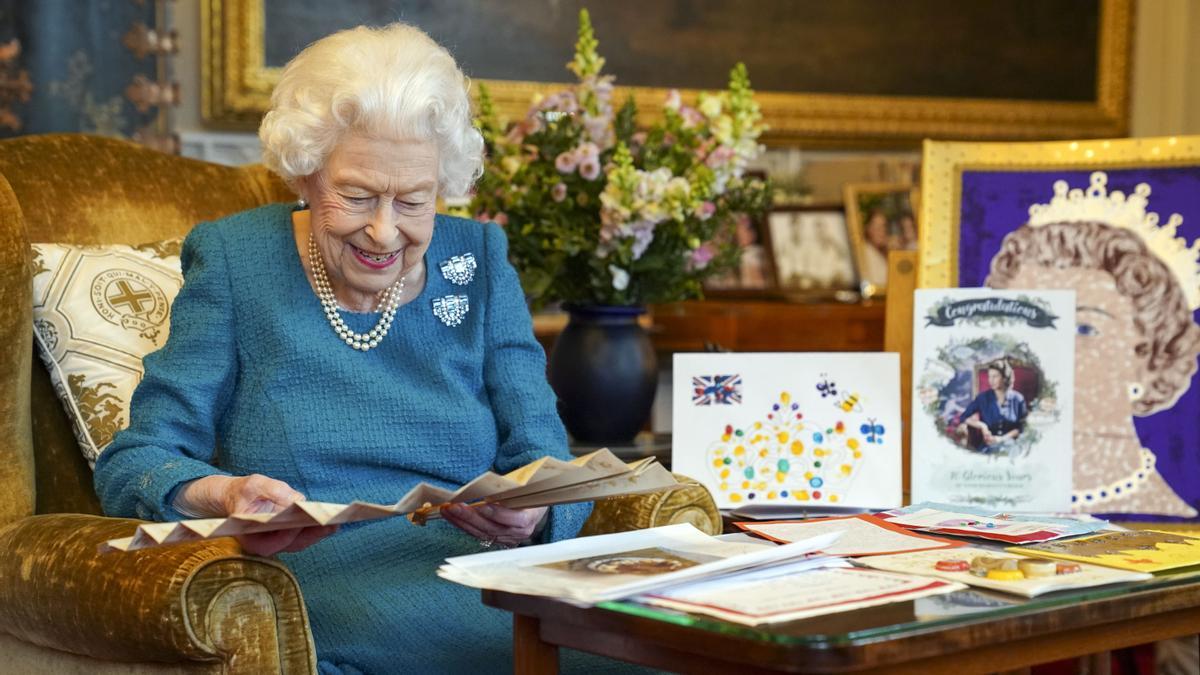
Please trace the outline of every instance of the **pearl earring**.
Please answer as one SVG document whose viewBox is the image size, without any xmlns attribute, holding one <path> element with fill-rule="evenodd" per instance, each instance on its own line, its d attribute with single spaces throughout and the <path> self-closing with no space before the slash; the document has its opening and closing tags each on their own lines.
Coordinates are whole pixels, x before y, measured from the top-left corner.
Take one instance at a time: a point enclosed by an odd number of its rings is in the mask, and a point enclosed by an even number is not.
<svg viewBox="0 0 1200 675">
<path fill-rule="evenodd" d="M 1128 393 L 1130 401 L 1138 401 L 1144 396 L 1145 392 L 1143 385 L 1140 383 L 1134 382 L 1136 383 L 1130 383 L 1128 387 Z"/>
<path fill-rule="evenodd" d="M 300 209 L 304 209 L 308 207 L 308 203 L 302 196 L 297 200 L 297 204 Z"/>
</svg>

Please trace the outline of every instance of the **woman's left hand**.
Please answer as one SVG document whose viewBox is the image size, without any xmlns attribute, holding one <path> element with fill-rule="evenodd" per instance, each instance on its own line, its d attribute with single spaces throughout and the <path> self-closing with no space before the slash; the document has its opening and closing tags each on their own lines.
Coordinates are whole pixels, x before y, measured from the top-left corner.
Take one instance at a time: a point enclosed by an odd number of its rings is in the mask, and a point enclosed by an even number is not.
<svg viewBox="0 0 1200 675">
<path fill-rule="evenodd" d="M 442 516 L 449 522 L 487 545 L 498 544 L 508 547 L 516 546 L 530 539 L 547 511 L 547 507 L 524 509 L 511 509 L 493 504 L 484 504 L 477 506 L 468 506 L 461 504 L 450 504 L 441 509 Z"/>
</svg>

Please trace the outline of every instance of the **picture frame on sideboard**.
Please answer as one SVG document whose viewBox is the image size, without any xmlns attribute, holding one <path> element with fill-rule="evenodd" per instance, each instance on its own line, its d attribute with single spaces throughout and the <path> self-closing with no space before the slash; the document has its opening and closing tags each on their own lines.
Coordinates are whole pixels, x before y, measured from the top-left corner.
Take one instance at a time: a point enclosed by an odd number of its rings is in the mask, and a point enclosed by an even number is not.
<svg viewBox="0 0 1200 675">
<path fill-rule="evenodd" d="M 887 278 L 887 255 L 890 250 L 916 250 L 919 242 L 919 230 L 917 222 L 919 195 L 916 186 L 903 183 L 852 183 L 845 186 L 844 191 L 846 219 L 859 276 L 862 297 L 869 298 L 886 294 Z"/>
<path fill-rule="evenodd" d="M 809 301 L 826 300 L 853 301 L 858 299 L 859 287 L 857 270 L 844 211 L 840 204 L 835 205 L 781 206 L 772 209 L 767 216 L 779 294 L 790 299 Z"/>
</svg>

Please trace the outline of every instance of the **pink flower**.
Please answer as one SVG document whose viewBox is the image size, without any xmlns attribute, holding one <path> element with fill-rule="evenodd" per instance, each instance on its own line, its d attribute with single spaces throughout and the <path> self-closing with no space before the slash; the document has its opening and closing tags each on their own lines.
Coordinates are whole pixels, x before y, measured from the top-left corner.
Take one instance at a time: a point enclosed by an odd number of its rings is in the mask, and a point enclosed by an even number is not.
<svg viewBox="0 0 1200 675">
<path fill-rule="evenodd" d="M 705 118 L 698 110 L 689 106 L 682 106 L 680 110 L 680 114 L 683 120 L 682 124 L 683 128 L 694 128 L 704 122 Z"/>
<path fill-rule="evenodd" d="M 699 247 L 692 251 L 689 262 L 692 268 L 697 270 L 705 268 L 715 255 L 715 251 L 710 243 L 704 243 Z"/>
<path fill-rule="evenodd" d="M 603 116 L 598 117 L 584 116 L 584 127 L 592 141 L 608 146 L 608 140 L 610 135 L 609 124 L 610 122 L 608 118 Z"/>
<path fill-rule="evenodd" d="M 575 151 L 576 155 L 580 158 L 580 161 L 585 161 L 589 160 L 598 161 L 599 153 L 599 148 L 594 142 L 583 142 Z"/>
<path fill-rule="evenodd" d="M 557 156 L 555 160 L 555 167 L 561 174 L 569 174 L 574 172 L 579 163 L 579 156 L 573 151 L 564 151 Z"/>
<path fill-rule="evenodd" d="M 588 157 L 581 162 L 579 166 L 579 172 L 580 176 L 589 181 L 594 180 L 600 176 L 600 166 L 598 158 Z"/>
<path fill-rule="evenodd" d="M 716 168 L 727 163 L 734 158 L 734 150 L 728 146 L 718 146 L 708 157 L 704 162 L 711 168 Z"/>
<path fill-rule="evenodd" d="M 567 187 L 563 182 L 558 182 L 551 188 L 551 197 L 556 202 L 561 202 L 566 198 L 567 192 Z"/>
<path fill-rule="evenodd" d="M 677 89 L 671 89 L 668 94 L 664 103 L 664 108 L 670 109 L 678 111 L 682 104 L 681 95 Z"/>
<path fill-rule="evenodd" d="M 695 214 L 702 222 L 708 219 L 716 212 L 716 207 L 714 203 L 710 201 L 704 201 L 696 207 Z"/>
</svg>

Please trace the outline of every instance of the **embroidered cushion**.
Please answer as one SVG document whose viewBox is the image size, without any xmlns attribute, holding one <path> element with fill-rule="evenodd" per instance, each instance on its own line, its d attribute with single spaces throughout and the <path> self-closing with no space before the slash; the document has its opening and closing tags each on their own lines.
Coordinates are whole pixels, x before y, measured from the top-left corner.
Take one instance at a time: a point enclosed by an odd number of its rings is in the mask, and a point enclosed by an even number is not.
<svg viewBox="0 0 1200 675">
<path fill-rule="evenodd" d="M 33 244 L 33 315 L 35 344 L 73 427 L 73 431 L 90 466 L 111 441 L 116 432 L 128 426 L 129 400 L 143 373 L 142 357 L 164 345 L 168 333 L 170 306 L 182 284 L 180 265 L 181 237 L 134 247 L 121 245 L 85 246 L 58 244 Z"/>
</svg>

